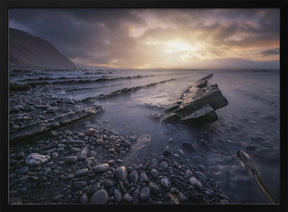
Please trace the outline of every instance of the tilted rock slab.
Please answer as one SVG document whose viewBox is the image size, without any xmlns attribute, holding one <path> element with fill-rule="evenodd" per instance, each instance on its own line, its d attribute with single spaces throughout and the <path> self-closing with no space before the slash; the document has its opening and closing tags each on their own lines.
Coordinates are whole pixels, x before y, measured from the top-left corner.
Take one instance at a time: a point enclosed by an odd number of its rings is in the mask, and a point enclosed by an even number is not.
<svg viewBox="0 0 288 212">
<path fill-rule="evenodd" d="M 54 129 L 79 120 L 87 117 L 101 112 L 105 109 L 101 106 L 94 106 L 89 108 L 79 110 L 61 115 L 59 116 L 54 119 L 47 120 L 43 122 L 32 124 L 29 125 L 24 128 L 12 131 L 10 133 L 9 137 L 10 143 L 18 142 L 19 141 L 29 138 L 29 137 L 39 135 Z"/>
<path fill-rule="evenodd" d="M 177 101 L 169 106 L 165 110 L 166 114 L 164 114 L 160 121 L 164 122 L 181 123 L 193 125 L 202 124 L 215 121 L 219 118 L 218 117 L 215 110 L 225 106 L 229 103 L 225 97 L 224 97 L 219 89 L 217 84 L 211 85 L 208 84 L 208 80 L 214 75 L 210 74 L 196 82 L 196 83 L 185 91 Z"/>
</svg>

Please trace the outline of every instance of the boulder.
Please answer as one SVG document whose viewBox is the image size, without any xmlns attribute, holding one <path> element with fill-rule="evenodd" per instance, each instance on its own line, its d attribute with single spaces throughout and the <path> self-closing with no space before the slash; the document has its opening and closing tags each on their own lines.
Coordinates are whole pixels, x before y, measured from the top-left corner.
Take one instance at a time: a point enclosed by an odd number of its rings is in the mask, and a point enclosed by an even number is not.
<svg viewBox="0 0 288 212">
<path fill-rule="evenodd" d="M 161 120 L 162 122 L 175 123 L 181 123 L 185 124 L 196 125 L 203 124 L 215 121 L 219 118 L 218 117 L 215 110 L 220 108 L 226 106 L 228 103 L 227 99 L 223 96 L 217 84 L 211 85 L 208 84 L 208 80 L 214 76 L 211 74 L 199 80 L 192 86 L 185 90 L 178 100 L 170 105 L 165 109 L 165 113 Z"/>
</svg>

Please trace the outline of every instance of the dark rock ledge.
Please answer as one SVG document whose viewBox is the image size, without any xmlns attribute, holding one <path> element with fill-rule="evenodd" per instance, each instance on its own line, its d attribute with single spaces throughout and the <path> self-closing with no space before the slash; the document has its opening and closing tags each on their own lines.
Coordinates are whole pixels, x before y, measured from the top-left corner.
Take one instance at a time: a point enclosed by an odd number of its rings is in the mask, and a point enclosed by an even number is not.
<svg viewBox="0 0 288 212">
<path fill-rule="evenodd" d="M 182 123 L 191 125 L 202 124 L 215 121 L 219 118 L 216 113 L 216 109 L 226 106 L 228 103 L 227 99 L 223 96 L 217 84 L 211 85 L 208 84 L 208 80 L 214 76 L 211 74 L 197 81 L 194 85 L 190 87 L 183 93 L 179 99 L 166 108 L 164 114 L 155 114 L 151 115 L 155 118 L 159 118 L 163 122 L 178 123 Z"/>
</svg>

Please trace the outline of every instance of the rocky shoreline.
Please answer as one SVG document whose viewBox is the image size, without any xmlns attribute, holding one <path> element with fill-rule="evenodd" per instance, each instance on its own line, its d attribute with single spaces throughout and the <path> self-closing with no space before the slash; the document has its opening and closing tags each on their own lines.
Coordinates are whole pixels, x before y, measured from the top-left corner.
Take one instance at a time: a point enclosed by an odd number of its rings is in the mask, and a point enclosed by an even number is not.
<svg viewBox="0 0 288 212">
<path fill-rule="evenodd" d="M 168 147 L 161 155 L 150 154 L 143 163 L 126 162 L 125 157 L 130 154 L 135 144 L 144 138 L 140 135 L 122 135 L 110 129 L 105 129 L 101 122 L 93 123 L 84 118 L 77 122 L 78 126 L 73 128 L 69 125 L 57 126 L 37 136 L 26 137 L 26 142 L 10 143 L 9 150 L 9 204 L 16 204 L 129 204 L 154 204 L 158 205 L 177 204 L 230 204 L 229 199 L 206 173 L 205 166 L 194 166 L 189 157 L 180 150 L 175 150 Z M 61 99 L 45 93 L 45 89 L 32 88 L 27 91 L 10 91 L 9 108 L 10 133 L 37 123 L 47 124 L 52 119 L 62 114 L 74 112 L 83 108 L 81 104 L 69 99 Z"/>
</svg>

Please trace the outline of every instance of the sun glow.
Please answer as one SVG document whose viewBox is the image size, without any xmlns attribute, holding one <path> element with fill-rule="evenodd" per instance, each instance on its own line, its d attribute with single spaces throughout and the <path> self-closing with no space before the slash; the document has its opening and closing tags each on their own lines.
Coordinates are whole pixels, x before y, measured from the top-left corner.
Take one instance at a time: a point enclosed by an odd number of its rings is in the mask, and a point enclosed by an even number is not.
<svg viewBox="0 0 288 212">
<path fill-rule="evenodd" d="M 170 41 L 166 43 L 165 46 L 164 52 L 166 53 L 183 52 L 195 52 L 196 49 L 194 48 L 189 44 L 185 42 L 174 41 Z"/>
</svg>

